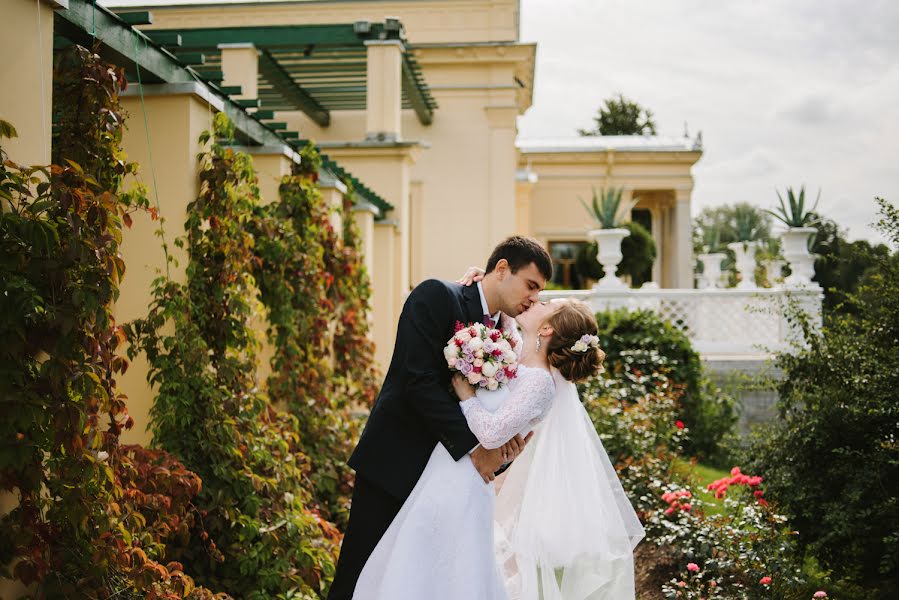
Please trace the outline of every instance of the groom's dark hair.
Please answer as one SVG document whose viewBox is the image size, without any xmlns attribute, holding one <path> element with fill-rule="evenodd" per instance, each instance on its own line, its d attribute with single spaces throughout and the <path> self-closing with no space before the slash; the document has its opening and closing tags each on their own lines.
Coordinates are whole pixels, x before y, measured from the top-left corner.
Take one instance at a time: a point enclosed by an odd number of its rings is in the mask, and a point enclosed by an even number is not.
<svg viewBox="0 0 899 600">
<path fill-rule="evenodd" d="M 548 282 L 552 277 L 552 260 L 546 249 L 538 242 L 532 238 L 520 236 L 511 236 L 496 246 L 488 260 L 485 271 L 489 273 L 493 271 L 500 259 L 506 259 L 513 274 L 533 262 Z"/>
</svg>

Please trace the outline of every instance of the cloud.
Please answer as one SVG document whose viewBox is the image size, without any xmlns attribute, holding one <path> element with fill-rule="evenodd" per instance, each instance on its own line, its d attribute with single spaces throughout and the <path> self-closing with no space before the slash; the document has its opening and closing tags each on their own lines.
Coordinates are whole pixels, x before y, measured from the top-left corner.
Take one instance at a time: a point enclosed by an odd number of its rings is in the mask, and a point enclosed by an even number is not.
<svg viewBox="0 0 899 600">
<path fill-rule="evenodd" d="M 702 207 L 745 200 L 770 208 L 776 201 L 774 190 L 805 183 L 809 190 L 823 189 L 820 209 L 849 230 L 851 237 L 880 238 L 868 225 L 875 220 L 875 194 L 899 203 L 899 120 L 896 116 L 899 96 L 899 1 L 873 0 L 860 4 L 851 0 L 711 3 L 701 0 L 640 0 L 521 0 L 522 40 L 538 42 L 535 104 L 519 122 L 521 137 L 573 135 L 578 127 L 587 127 L 601 101 L 619 91 L 654 111 L 660 135 L 680 135 L 687 121 L 691 132 L 704 131 L 705 153 L 695 168 L 694 213 Z"/>
<path fill-rule="evenodd" d="M 804 125 L 824 125 L 838 120 L 845 115 L 846 111 L 841 109 L 833 98 L 823 94 L 810 94 L 780 111 L 779 117 L 786 120 Z"/>
</svg>

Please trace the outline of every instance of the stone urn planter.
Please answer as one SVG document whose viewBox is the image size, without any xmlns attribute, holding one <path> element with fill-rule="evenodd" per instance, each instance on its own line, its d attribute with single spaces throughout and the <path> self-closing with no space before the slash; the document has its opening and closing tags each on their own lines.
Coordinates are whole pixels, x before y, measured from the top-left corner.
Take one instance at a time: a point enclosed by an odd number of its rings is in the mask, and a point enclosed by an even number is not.
<svg viewBox="0 0 899 600">
<path fill-rule="evenodd" d="M 699 254 L 698 259 L 703 263 L 703 272 L 700 277 L 700 287 L 703 289 L 716 288 L 720 287 L 721 273 L 721 263 L 726 257 L 726 253 L 711 253 L 707 254 Z"/>
<path fill-rule="evenodd" d="M 629 230 L 624 228 L 613 228 L 611 229 L 597 229 L 588 231 L 588 235 L 597 242 L 598 249 L 597 258 L 604 270 L 604 275 L 594 287 L 599 288 L 626 288 L 627 286 L 616 274 L 617 268 L 623 257 L 621 250 L 621 241 L 630 234 Z"/>
<path fill-rule="evenodd" d="M 755 257 L 757 249 L 757 241 L 751 241 L 749 242 L 734 242 L 727 245 L 728 249 L 732 250 L 735 255 L 736 268 L 741 277 L 736 289 L 757 289 L 755 281 L 754 272 L 756 264 Z"/>
<path fill-rule="evenodd" d="M 783 255 L 789 265 L 791 273 L 785 280 L 784 285 L 792 287 L 821 287 L 811 280 L 814 275 L 814 262 L 815 256 L 808 251 L 808 243 L 812 235 L 816 233 L 818 229 L 811 227 L 790 227 L 782 236 Z"/>
</svg>

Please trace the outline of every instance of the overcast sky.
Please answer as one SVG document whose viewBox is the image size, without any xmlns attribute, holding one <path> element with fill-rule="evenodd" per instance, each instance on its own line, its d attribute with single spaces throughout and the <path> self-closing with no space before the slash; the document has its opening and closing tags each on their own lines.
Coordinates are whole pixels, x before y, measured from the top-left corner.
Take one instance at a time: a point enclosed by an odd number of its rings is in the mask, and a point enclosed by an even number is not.
<svg viewBox="0 0 899 600">
<path fill-rule="evenodd" d="M 567 136 L 592 125 L 592 118 L 603 99 L 619 92 L 653 110 L 659 135 L 682 135 L 687 121 L 690 133 L 703 132 L 704 155 L 694 169 L 693 215 L 706 206 L 745 201 L 773 209 L 777 189 L 805 184 L 807 189 L 822 190 L 819 211 L 849 230 L 849 238 L 884 239 L 869 226 L 876 216 L 874 195 L 899 203 L 899 3 L 895 0 L 780 0 L 776 1 L 710 0 L 521 0 L 521 40 L 538 42 L 534 104 L 520 121 L 520 137 Z"/>
</svg>

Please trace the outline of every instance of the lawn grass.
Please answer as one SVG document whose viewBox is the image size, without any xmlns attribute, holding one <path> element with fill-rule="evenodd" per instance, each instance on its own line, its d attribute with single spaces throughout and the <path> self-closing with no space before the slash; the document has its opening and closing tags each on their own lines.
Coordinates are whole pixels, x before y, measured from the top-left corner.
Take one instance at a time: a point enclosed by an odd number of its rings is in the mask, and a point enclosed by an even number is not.
<svg viewBox="0 0 899 600">
<path fill-rule="evenodd" d="M 685 459 L 678 459 L 675 464 L 675 470 L 689 478 L 701 491 L 700 499 L 707 504 L 706 512 L 712 514 L 723 514 L 724 510 L 724 504 L 723 499 L 716 499 L 713 494 L 706 490 L 707 485 L 717 480 L 730 475 L 728 471 L 719 469 L 698 463 L 694 464 Z"/>
</svg>

